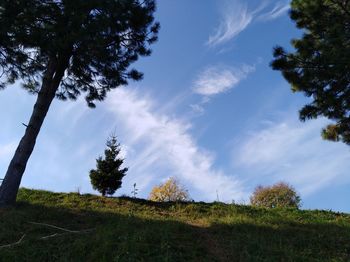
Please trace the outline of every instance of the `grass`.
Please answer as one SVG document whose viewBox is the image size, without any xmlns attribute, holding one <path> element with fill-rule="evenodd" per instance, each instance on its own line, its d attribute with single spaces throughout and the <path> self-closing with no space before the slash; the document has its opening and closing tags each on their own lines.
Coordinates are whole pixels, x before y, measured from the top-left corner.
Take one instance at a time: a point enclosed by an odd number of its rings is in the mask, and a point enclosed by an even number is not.
<svg viewBox="0 0 350 262">
<path fill-rule="evenodd" d="M 9 247 L 0 248 L 0 261 L 206 261 L 350 261 L 350 215 L 325 211 L 301 211 L 290 209 L 278 209 L 270 210 L 239 205 L 231 205 L 220 203 L 156 203 L 138 199 L 122 198 L 103 198 L 98 196 L 47 192 L 35 190 L 21 189 L 18 196 L 18 204 L 14 207 L 0 209 L 0 246 L 17 242 L 24 234 L 25 236 L 20 244 Z M 44 223 L 82 232 L 70 233 L 43 225 L 33 224 L 29 222 Z M 53 236 L 46 239 L 40 239 L 46 236 Z"/>
</svg>

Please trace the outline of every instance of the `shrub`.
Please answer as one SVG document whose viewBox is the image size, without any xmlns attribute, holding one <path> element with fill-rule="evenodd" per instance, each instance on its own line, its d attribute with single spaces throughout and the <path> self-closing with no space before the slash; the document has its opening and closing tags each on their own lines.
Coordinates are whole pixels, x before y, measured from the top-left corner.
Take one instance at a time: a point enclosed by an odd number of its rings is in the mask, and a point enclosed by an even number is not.
<svg viewBox="0 0 350 262">
<path fill-rule="evenodd" d="M 180 201 L 189 201 L 189 196 L 188 192 L 179 182 L 176 178 L 172 177 L 165 182 L 165 183 L 155 187 L 152 190 L 149 197 L 150 200 L 159 202 Z"/>
<path fill-rule="evenodd" d="M 280 182 L 272 186 L 265 187 L 261 186 L 256 187 L 255 190 L 250 198 L 251 204 L 254 206 L 258 206 L 270 208 L 279 208 L 288 207 L 299 208 L 301 204 L 301 200 L 300 197 L 292 186 L 284 182 Z"/>
</svg>

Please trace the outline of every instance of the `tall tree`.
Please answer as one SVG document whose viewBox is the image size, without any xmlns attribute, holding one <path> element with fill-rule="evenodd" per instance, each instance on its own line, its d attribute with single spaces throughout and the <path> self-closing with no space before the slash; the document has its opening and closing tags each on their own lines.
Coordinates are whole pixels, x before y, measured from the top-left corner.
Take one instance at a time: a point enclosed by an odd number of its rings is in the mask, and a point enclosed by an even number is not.
<svg viewBox="0 0 350 262">
<path fill-rule="evenodd" d="M 55 97 L 63 100 L 70 99 L 76 99 L 80 93 L 85 93 L 88 106 L 95 107 L 95 101 L 101 101 L 105 98 L 108 91 L 119 86 L 127 84 L 128 79 L 138 80 L 142 79 L 142 74 L 134 69 L 129 70 L 129 65 L 137 60 L 141 56 L 148 56 L 151 52 L 149 45 L 156 41 L 159 28 L 159 24 L 154 22 L 155 0 L 3 0 L 0 3 L 0 73 L 1 77 L 0 87 L 4 88 L 8 84 L 21 80 L 25 89 L 38 96 L 32 114 L 24 134 L 10 163 L 0 190 L 0 204 L 11 204 L 15 202 L 18 189 L 29 158 L 32 152 L 39 132 L 51 103 Z"/>
<path fill-rule="evenodd" d="M 330 124 L 322 130 L 322 135 L 324 139 L 335 141 L 342 141 L 350 146 L 350 1 L 346 0 L 292 0 L 290 16 L 295 22 L 298 28 L 303 30 L 303 34 L 301 38 L 292 40 L 292 44 L 294 48 L 294 52 L 288 52 L 280 46 L 274 49 L 274 60 L 272 64 L 273 69 L 281 71 L 284 77 L 291 85 L 294 92 L 301 92 L 311 98 L 310 103 L 304 106 L 300 111 L 300 119 L 303 121 L 310 119 L 315 119 L 321 116 L 325 117 L 331 120 Z"/>
<path fill-rule="evenodd" d="M 106 144 L 105 156 L 104 158 L 100 157 L 96 160 L 96 169 L 90 170 L 90 177 L 91 183 L 94 189 L 99 191 L 103 196 L 109 195 L 113 195 L 116 190 L 120 188 L 122 183 L 122 179 L 126 174 L 129 168 L 121 168 L 125 160 L 119 157 L 120 151 L 120 146 L 115 135 L 111 135 Z"/>
</svg>

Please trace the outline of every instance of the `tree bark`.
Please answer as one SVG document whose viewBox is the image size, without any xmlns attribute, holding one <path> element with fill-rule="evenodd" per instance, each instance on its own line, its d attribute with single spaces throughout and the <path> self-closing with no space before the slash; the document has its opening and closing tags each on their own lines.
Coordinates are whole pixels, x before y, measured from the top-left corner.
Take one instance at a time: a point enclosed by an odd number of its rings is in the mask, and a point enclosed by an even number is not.
<svg viewBox="0 0 350 262">
<path fill-rule="evenodd" d="M 11 205 L 15 203 L 20 183 L 30 156 L 33 151 L 37 137 L 39 133 L 50 106 L 54 98 L 59 85 L 61 81 L 68 63 L 69 58 L 65 59 L 65 62 L 57 61 L 57 57 L 50 57 L 47 68 L 44 74 L 41 88 L 37 96 L 36 102 L 34 106 L 32 114 L 24 135 L 21 140 L 10 163 L 4 179 L 0 189 L 0 206 L 7 205 Z"/>
</svg>

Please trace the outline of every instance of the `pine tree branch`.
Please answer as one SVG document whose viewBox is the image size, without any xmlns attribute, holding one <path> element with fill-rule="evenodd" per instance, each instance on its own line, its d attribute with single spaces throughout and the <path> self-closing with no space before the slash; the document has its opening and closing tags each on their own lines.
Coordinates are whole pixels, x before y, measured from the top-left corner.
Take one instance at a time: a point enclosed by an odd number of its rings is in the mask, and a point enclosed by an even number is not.
<svg viewBox="0 0 350 262">
<path fill-rule="evenodd" d="M 330 2 L 339 7 L 340 7 L 343 12 L 349 16 L 350 16 L 350 13 L 348 9 L 347 8 L 348 1 L 347 3 L 346 1 L 346 5 L 344 5 L 338 1 L 334 0 L 330 0 Z"/>
</svg>

